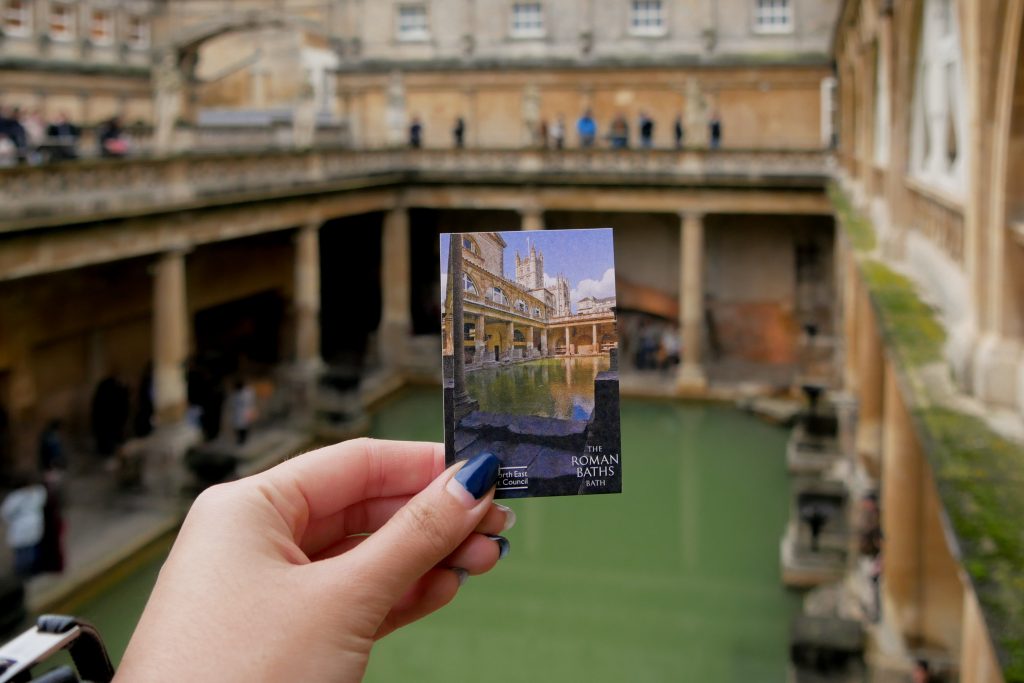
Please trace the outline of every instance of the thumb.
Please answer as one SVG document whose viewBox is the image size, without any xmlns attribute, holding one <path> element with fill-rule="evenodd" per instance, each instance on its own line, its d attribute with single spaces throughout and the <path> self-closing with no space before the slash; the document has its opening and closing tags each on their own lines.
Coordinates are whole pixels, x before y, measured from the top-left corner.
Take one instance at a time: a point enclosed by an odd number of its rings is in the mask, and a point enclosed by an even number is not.
<svg viewBox="0 0 1024 683">
<path fill-rule="evenodd" d="M 382 527 L 345 556 L 350 564 L 365 580 L 361 583 L 371 589 L 371 600 L 381 600 L 381 607 L 386 611 L 405 594 L 411 585 L 452 552 L 467 538 L 488 511 L 499 472 L 499 459 L 491 453 L 483 453 L 447 470 L 407 503 Z"/>
</svg>

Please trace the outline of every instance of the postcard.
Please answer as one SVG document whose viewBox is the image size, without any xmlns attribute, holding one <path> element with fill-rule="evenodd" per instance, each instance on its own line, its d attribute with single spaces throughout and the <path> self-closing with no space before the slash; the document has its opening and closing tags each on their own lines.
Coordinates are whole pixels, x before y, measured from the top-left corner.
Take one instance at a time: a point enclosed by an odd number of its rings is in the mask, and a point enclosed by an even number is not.
<svg viewBox="0 0 1024 683">
<path fill-rule="evenodd" d="M 446 457 L 448 465 L 489 451 L 502 461 L 496 498 L 578 495 L 621 492 L 622 481 L 613 233 L 611 229 L 447 233 L 441 236 L 442 344 Z"/>
</svg>

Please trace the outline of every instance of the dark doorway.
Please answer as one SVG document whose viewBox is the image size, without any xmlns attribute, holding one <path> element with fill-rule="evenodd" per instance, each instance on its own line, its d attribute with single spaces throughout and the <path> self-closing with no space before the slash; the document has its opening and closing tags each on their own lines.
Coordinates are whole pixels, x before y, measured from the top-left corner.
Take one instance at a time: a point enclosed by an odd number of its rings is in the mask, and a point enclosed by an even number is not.
<svg viewBox="0 0 1024 683">
<path fill-rule="evenodd" d="M 195 314 L 196 356 L 205 367 L 224 375 L 240 372 L 258 372 L 272 368 L 280 361 L 280 341 L 285 308 L 284 300 L 280 292 L 271 290 L 202 310 Z"/>
<path fill-rule="evenodd" d="M 381 240 L 383 213 L 377 212 L 330 220 L 320 230 L 321 314 L 321 355 L 327 363 L 334 366 L 345 366 L 356 369 L 362 367 L 370 335 L 379 325 L 382 305 L 381 292 Z"/>
</svg>

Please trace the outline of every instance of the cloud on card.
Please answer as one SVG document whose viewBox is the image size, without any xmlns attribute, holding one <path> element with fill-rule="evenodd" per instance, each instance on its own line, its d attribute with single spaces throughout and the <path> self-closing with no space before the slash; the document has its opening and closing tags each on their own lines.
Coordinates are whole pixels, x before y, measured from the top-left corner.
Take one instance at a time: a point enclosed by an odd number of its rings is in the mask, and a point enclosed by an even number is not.
<svg viewBox="0 0 1024 683">
<path fill-rule="evenodd" d="M 574 305 L 581 299 L 590 296 L 597 298 L 603 298 L 613 296 L 615 292 L 615 272 L 614 268 L 610 268 L 605 271 L 600 280 L 596 280 L 588 278 L 581 280 L 577 286 L 571 290 L 570 297 Z"/>
<path fill-rule="evenodd" d="M 545 288 L 549 288 L 554 287 L 557 281 L 556 277 L 552 276 L 545 272 L 544 277 L 543 283 Z"/>
</svg>

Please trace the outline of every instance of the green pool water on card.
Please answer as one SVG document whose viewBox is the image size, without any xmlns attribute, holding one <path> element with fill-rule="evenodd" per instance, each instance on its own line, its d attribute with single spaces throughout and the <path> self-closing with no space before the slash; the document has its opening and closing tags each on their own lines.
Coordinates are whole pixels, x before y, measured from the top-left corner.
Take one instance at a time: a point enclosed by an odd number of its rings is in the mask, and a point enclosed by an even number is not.
<svg viewBox="0 0 1024 683">
<path fill-rule="evenodd" d="M 731 409 L 709 405 L 625 400 L 622 404 L 624 494 L 510 501 L 520 520 L 508 534 L 513 550 L 490 575 L 470 578 L 450 607 L 378 643 L 366 679 L 371 682 L 488 680 L 497 682 L 582 681 L 699 681 L 703 683 L 741 683 L 785 680 L 788 624 L 798 606 L 798 598 L 780 586 L 777 545 L 788 513 L 784 450 L 785 432 Z M 97 622 L 119 660 L 160 563 L 155 561 L 79 611 Z M 385 403 L 374 417 L 373 434 L 383 438 L 441 440 L 442 431 L 440 390 L 412 389 Z"/>
</svg>

